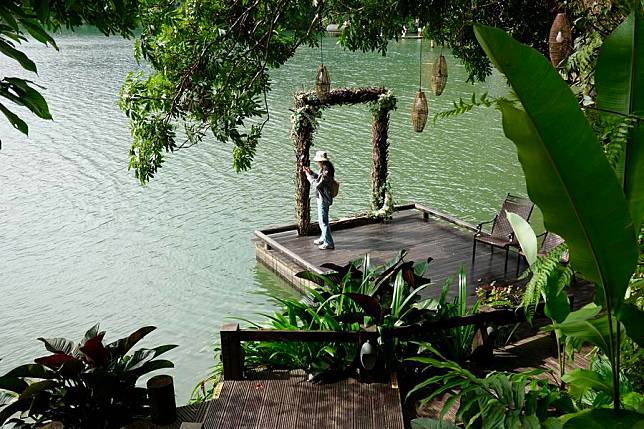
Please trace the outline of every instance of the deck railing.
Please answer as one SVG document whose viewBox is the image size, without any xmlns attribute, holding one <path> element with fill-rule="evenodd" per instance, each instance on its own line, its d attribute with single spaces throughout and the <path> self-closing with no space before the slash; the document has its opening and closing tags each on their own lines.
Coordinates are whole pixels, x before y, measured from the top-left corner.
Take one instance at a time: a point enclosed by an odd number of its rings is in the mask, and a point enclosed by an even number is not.
<svg viewBox="0 0 644 429">
<path fill-rule="evenodd" d="M 487 341 L 487 328 L 490 324 L 499 326 L 522 322 L 526 320 L 523 310 L 500 309 L 487 312 L 482 312 L 469 316 L 430 321 L 401 327 L 396 327 L 384 330 L 380 333 L 373 327 L 358 331 L 318 331 L 255 329 L 241 329 L 239 324 L 227 324 L 222 327 L 220 332 L 221 346 L 221 358 L 223 365 L 224 380 L 239 380 L 243 379 L 244 362 L 241 343 L 249 341 L 276 342 L 305 342 L 354 343 L 359 346 L 368 340 L 375 340 L 381 335 L 384 341 L 389 339 L 410 340 L 428 340 L 432 334 L 442 330 L 463 326 L 474 325 L 480 330 L 483 342 Z M 543 314 L 543 304 L 538 306 L 536 316 Z"/>
</svg>

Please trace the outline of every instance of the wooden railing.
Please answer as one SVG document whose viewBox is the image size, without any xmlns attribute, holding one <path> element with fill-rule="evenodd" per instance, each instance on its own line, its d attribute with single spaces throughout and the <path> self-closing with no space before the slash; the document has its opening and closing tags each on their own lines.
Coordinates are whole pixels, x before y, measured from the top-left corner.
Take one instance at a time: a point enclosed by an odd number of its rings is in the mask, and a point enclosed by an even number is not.
<svg viewBox="0 0 644 429">
<path fill-rule="evenodd" d="M 287 342 L 303 342 L 354 343 L 359 346 L 368 340 L 376 340 L 380 335 L 373 327 L 359 331 L 312 331 L 290 330 L 250 329 L 241 329 L 238 324 L 227 324 L 222 327 L 220 332 L 221 346 L 221 355 L 225 380 L 243 380 L 243 373 L 244 363 L 241 343 L 246 341 Z M 506 325 L 526 321 L 525 314 L 520 310 L 503 309 L 486 312 L 481 312 L 474 315 L 441 320 L 429 321 L 417 324 L 389 329 L 382 332 L 383 340 L 393 339 L 408 340 L 426 340 L 435 332 L 460 326 L 475 325 L 481 332 L 485 342 L 488 325 Z M 543 314 L 543 304 L 537 307 L 537 315 Z"/>
</svg>

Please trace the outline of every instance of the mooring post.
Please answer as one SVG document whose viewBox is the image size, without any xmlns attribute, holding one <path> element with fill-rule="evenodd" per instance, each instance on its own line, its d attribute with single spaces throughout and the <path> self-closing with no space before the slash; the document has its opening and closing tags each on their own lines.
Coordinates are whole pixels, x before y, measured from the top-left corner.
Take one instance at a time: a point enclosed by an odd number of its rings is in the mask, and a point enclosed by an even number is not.
<svg viewBox="0 0 644 429">
<path fill-rule="evenodd" d="M 239 335 L 239 324 L 233 324 L 224 324 L 220 330 L 221 352 L 221 359 L 223 366 L 224 380 L 243 380 L 243 356 L 241 347 L 241 343 Z"/>
</svg>

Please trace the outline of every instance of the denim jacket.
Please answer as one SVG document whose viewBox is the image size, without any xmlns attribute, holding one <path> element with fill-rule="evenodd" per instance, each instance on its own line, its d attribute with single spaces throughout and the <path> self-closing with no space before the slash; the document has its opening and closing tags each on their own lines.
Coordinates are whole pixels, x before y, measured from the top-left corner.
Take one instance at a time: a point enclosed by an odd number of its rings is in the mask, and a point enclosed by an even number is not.
<svg viewBox="0 0 644 429">
<path fill-rule="evenodd" d="M 323 203 L 330 206 L 333 202 L 331 194 L 332 183 L 334 178 L 327 169 L 323 169 L 318 173 L 313 172 L 310 174 L 306 174 L 307 178 L 310 183 L 312 187 L 316 189 L 316 194 L 317 198 L 322 200 Z"/>
</svg>

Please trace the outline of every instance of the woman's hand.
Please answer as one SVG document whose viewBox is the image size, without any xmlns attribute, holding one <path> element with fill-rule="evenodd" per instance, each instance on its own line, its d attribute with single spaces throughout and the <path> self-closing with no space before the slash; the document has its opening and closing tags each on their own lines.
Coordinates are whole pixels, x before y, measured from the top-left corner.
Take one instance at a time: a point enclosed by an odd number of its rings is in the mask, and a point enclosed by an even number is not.
<svg viewBox="0 0 644 429">
<path fill-rule="evenodd" d="M 307 174 L 311 174 L 311 169 L 309 167 L 305 166 L 301 169 Z"/>
</svg>

